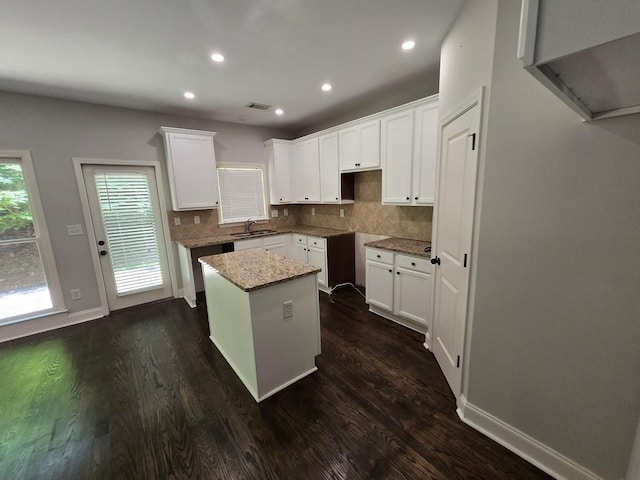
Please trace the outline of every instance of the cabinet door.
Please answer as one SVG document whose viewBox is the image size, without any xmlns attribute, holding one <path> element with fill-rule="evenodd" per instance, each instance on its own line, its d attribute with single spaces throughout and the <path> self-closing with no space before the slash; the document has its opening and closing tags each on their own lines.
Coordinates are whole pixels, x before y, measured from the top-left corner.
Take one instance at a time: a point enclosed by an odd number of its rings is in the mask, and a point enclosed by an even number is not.
<svg viewBox="0 0 640 480">
<path fill-rule="evenodd" d="M 205 209 L 217 208 L 219 200 L 217 184 L 213 136 L 182 133 L 166 133 L 167 158 L 169 163 L 169 172 L 173 206 L 174 210 Z"/>
<path fill-rule="evenodd" d="M 278 254 L 283 256 L 287 256 L 287 251 L 286 244 L 284 243 L 277 243 L 275 244 L 265 245 L 264 247 L 266 251 L 267 251 Z"/>
<path fill-rule="evenodd" d="M 393 311 L 393 289 L 394 275 L 393 266 L 371 261 L 366 261 L 366 303 L 382 308 L 389 311 Z"/>
<path fill-rule="evenodd" d="M 292 253 L 291 257 L 296 260 L 306 263 L 308 262 L 307 249 L 306 244 L 299 244 L 297 243 L 292 246 Z"/>
<path fill-rule="evenodd" d="M 419 323 L 426 325 L 430 319 L 431 303 L 431 274 L 414 271 L 397 266 L 396 270 L 394 288 L 394 308 L 393 312 L 398 315 Z"/>
<path fill-rule="evenodd" d="M 274 141 L 269 147 L 269 173 L 270 195 L 271 204 L 276 204 L 287 203 L 291 201 L 290 166 L 290 145 L 287 143 L 281 143 Z"/>
<path fill-rule="evenodd" d="M 339 151 L 340 167 L 342 171 L 351 171 L 358 168 L 359 160 L 359 130 L 357 126 L 353 126 L 339 131 Z"/>
<path fill-rule="evenodd" d="M 320 202 L 320 175 L 318 137 L 295 145 L 294 148 L 294 163 L 292 183 L 294 186 L 295 200 L 302 202 Z"/>
<path fill-rule="evenodd" d="M 420 204 L 433 205 L 435 198 L 435 183 L 437 156 L 438 122 L 438 104 L 435 100 L 433 103 L 417 108 L 415 112 L 415 132 L 413 172 L 413 184 L 412 189 L 415 203 Z"/>
<path fill-rule="evenodd" d="M 254 248 L 258 248 L 263 246 L 263 240 L 260 238 L 251 238 L 253 239 L 240 240 L 234 242 L 234 251 L 238 251 L 243 250 Z"/>
<path fill-rule="evenodd" d="M 317 276 L 318 284 L 326 287 L 327 283 L 327 271 L 325 250 L 320 248 L 309 246 L 307 248 L 308 259 L 308 263 L 314 266 L 318 267 L 322 269 Z"/>
<path fill-rule="evenodd" d="M 340 172 L 338 138 L 338 133 L 332 133 L 320 137 L 319 142 L 320 168 L 321 175 L 320 179 L 321 199 L 322 203 L 336 203 L 340 201 L 341 197 L 340 186 Z"/>
<path fill-rule="evenodd" d="M 413 139 L 413 109 L 383 117 L 381 124 L 382 134 L 381 138 L 382 174 L 382 203 L 389 204 L 409 204 L 413 202 L 411 189 L 412 183 Z"/>
<path fill-rule="evenodd" d="M 380 168 L 380 121 L 378 120 L 367 122 L 359 125 L 360 148 L 360 156 L 358 168 L 362 169 L 373 169 Z"/>
</svg>

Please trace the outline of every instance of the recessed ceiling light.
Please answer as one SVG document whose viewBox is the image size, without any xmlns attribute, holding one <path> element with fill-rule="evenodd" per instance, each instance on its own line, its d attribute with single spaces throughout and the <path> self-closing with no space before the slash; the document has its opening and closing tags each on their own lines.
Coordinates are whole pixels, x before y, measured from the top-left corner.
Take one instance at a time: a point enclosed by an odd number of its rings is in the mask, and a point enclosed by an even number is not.
<svg viewBox="0 0 640 480">
<path fill-rule="evenodd" d="M 328 83 L 326 83 L 322 85 L 321 88 L 323 91 L 327 92 L 332 90 L 332 85 Z"/>
<path fill-rule="evenodd" d="M 402 43 L 402 49 L 405 50 L 410 50 L 414 48 L 415 46 L 415 41 L 413 40 L 408 40 Z"/>
<path fill-rule="evenodd" d="M 278 115 L 282 115 L 284 114 L 284 110 L 280 108 L 279 108 L 275 110 L 275 114 Z"/>
<path fill-rule="evenodd" d="M 194 99 L 195 97 L 194 93 L 189 91 L 185 92 L 184 93 L 184 97 L 188 99 Z"/>
<path fill-rule="evenodd" d="M 218 62 L 219 63 L 224 61 L 224 56 L 220 53 L 216 53 L 218 52 L 211 54 L 211 58 L 214 62 Z"/>
</svg>

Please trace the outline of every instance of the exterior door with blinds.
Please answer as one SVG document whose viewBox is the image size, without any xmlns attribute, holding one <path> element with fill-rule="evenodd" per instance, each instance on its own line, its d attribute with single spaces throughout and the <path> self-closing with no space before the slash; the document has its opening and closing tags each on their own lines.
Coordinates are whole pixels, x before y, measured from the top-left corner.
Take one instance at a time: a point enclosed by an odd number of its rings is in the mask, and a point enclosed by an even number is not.
<svg viewBox="0 0 640 480">
<path fill-rule="evenodd" d="M 154 170 L 152 167 L 137 167 L 94 165 L 84 165 L 83 172 L 100 261 L 110 311 L 166 298 L 172 295 L 165 241 L 162 232 L 162 221 Z"/>
</svg>

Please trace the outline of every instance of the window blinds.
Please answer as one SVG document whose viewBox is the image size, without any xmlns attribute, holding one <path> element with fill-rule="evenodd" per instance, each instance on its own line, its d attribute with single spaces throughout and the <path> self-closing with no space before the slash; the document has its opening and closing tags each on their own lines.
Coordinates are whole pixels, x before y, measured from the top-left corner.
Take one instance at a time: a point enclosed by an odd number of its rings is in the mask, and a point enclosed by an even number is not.
<svg viewBox="0 0 640 480">
<path fill-rule="evenodd" d="M 117 295 L 126 295 L 163 287 L 162 270 L 148 180 L 145 173 L 96 173 L 94 177 L 105 230 L 111 263 L 115 279 Z"/>
<path fill-rule="evenodd" d="M 262 168 L 254 167 L 217 167 L 221 207 L 221 223 L 243 222 L 250 218 L 254 220 L 267 219 L 266 204 L 264 190 L 264 173 Z"/>
</svg>

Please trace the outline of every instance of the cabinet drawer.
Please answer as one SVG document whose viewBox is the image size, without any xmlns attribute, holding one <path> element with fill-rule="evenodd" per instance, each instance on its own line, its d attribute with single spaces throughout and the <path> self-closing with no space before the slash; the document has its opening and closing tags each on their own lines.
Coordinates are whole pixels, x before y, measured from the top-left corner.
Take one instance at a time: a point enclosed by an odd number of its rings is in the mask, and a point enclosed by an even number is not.
<svg viewBox="0 0 640 480">
<path fill-rule="evenodd" d="M 282 244 L 286 243 L 287 239 L 286 234 L 282 234 L 280 235 L 275 235 L 267 237 L 264 237 L 263 240 L 264 246 L 268 246 Z"/>
<path fill-rule="evenodd" d="M 294 235 L 294 241 L 293 239 L 294 244 L 308 245 L 307 244 L 307 238 L 305 235 L 295 234 Z"/>
<path fill-rule="evenodd" d="M 396 266 L 408 269 L 422 272 L 427 273 L 431 272 L 432 267 L 429 259 L 410 256 L 399 254 L 396 257 Z"/>
<path fill-rule="evenodd" d="M 383 263 L 393 264 L 393 259 L 394 255 L 392 252 L 375 249 L 371 248 L 366 248 L 366 256 L 367 260 L 371 260 Z"/>
<path fill-rule="evenodd" d="M 326 249 L 326 239 L 318 237 L 308 236 L 307 239 L 307 245 L 311 247 L 311 246 L 322 249 Z"/>
</svg>

